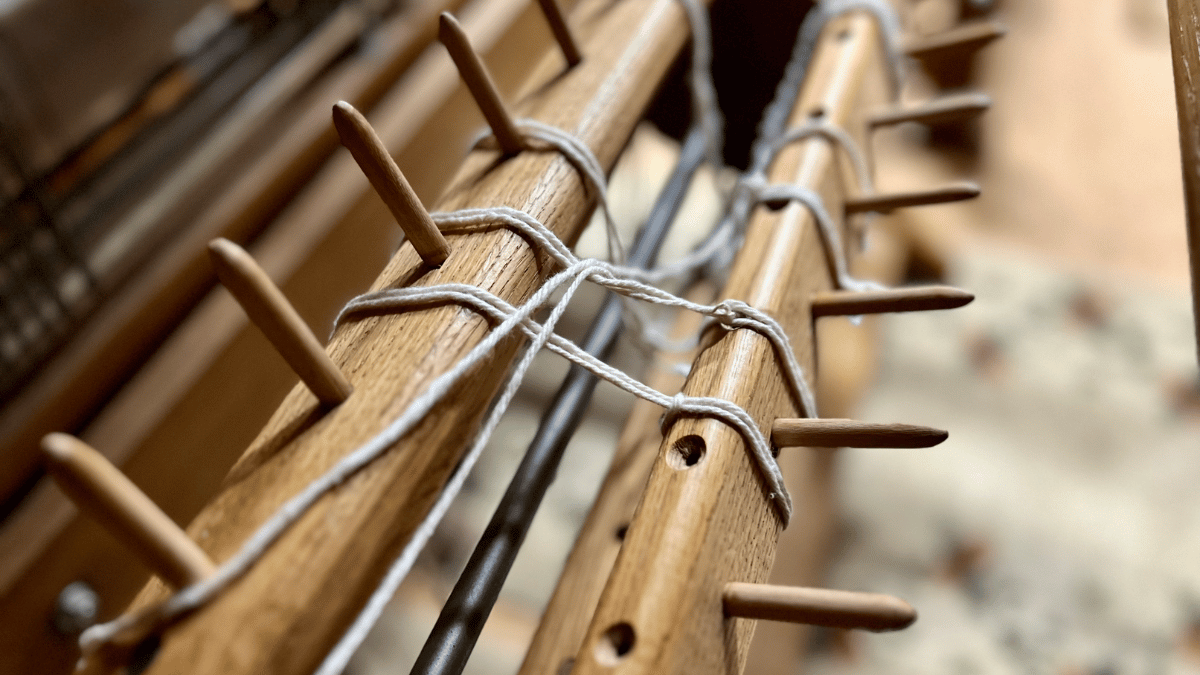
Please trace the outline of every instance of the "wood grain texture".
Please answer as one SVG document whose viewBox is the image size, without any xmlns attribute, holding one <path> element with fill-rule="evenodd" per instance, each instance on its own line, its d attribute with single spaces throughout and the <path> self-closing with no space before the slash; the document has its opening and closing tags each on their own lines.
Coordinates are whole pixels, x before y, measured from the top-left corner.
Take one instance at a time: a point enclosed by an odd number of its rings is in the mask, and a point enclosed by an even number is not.
<svg viewBox="0 0 1200 675">
<path fill-rule="evenodd" d="M 186 534 L 127 478 L 98 452 L 73 436 L 53 432 L 42 439 L 47 468 L 57 483 L 86 514 L 100 523 L 166 582 L 176 587 L 182 587 L 210 576 L 215 570 L 213 563 Z"/>
<path fill-rule="evenodd" d="M 449 246 L 403 174 L 374 130 L 363 115 L 347 102 L 341 101 L 334 105 L 332 115 L 333 123 L 343 145 L 348 149 L 374 189 L 387 206 L 410 242 L 427 265 L 439 268 L 449 256 Z"/>
<path fill-rule="evenodd" d="M 437 494 L 470 437 L 519 344 L 508 341 L 393 450 L 308 512 L 243 579 L 217 600 L 170 631 L 150 672 L 295 673 L 311 671 L 355 614 Z M 229 476 L 226 489 L 188 529 L 218 562 L 226 558 L 284 501 L 351 449 L 370 438 L 420 393 L 424 385 L 462 356 L 488 332 L 485 320 L 452 306 L 359 320 L 338 330 L 329 351 L 356 387 L 356 394 L 330 413 L 314 416 L 314 401 L 305 389 L 295 389 Z M 591 147 L 603 167 L 611 167 L 653 91 L 688 34 L 683 12 L 673 0 L 622 3 L 584 2 L 576 10 L 592 18 L 582 39 L 590 58 L 564 75 L 559 55 L 544 59 L 530 74 L 531 89 L 516 106 L 524 114 L 569 131 Z M 582 180 L 567 161 L 554 152 L 527 152 L 501 161 L 495 152 L 473 152 L 439 206 L 443 211 L 476 206 L 511 206 L 528 212 L 571 243 L 592 210 Z M 450 237 L 453 263 L 430 272 L 409 245 L 400 250 L 373 287 L 454 282 L 478 285 L 515 304 L 528 296 L 550 270 L 524 239 L 504 229 Z M 137 605 L 161 599 L 163 589 L 150 587 Z"/>
<path fill-rule="evenodd" d="M 572 663 L 585 635 L 594 611 L 632 520 L 662 439 L 660 424 L 662 409 L 655 404 L 639 399 L 634 403 L 617 443 L 609 469 L 577 537 L 522 663 L 519 675 L 539 675 L 543 673 L 560 673 L 565 664 Z M 672 369 L 677 365 L 690 362 L 695 354 L 659 353 L 649 370 L 646 384 L 662 392 L 674 393 L 680 390 L 685 378 Z M 695 334 L 701 323 L 700 315 L 685 312 L 678 317 L 671 336 L 678 339 Z M 715 291 L 708 283 L 700 283 L 685 294 L 692 302 L 711 302 Z"/>
<path fill-rule="evenodd" d="M 739 434 L 713 419 L 680 418 L 667 431 L 648 484 L 571 673 L 738 673 L 743 668 L 754 622 L 741 619 L 725 620 L 721 594 L 729 581 L 763 582 L 770 570 L 781 522 L 766 498 L 762 482 Z M 798 359 L 811 376 L 814 356 L 808 299 L 813 292 L 828 288 L 831 282 L 819 236 L 808 210 L 795 204 L 775 213 L 760 208 L 752 218 L 743 250 L 739 253 L 723 296 L 741 299 L 777 318 L 790 338 Z M 883 101 L 887 89 L 877 28 L 869 13 L 853 12 L 830 22 L 822 36 L 792 117 L 796 123 L 818 108 L 857 137 L 863 136 L 862 111 Z M 765 429 L 778 417 L 795 417 L 797 408 L 768 341 L 748 330 L 710 335 L 684 387 L 685 394 L 723 397 L 743 407 Z M 840 212 L 848 179 L 825 140 L 812 139 L 783 150 L 770 171 L 771 182 L 794 182 L 818 190 L 831 212 Z"/>
<path fill-rule="evenodd" d="M 147 364 L 79 435 L 109 458 L 177 522 L 188 523 L 218 491 L 228 470 L 256 436 L 297 379 L 227 293 L 217 289 L 206 298 Z M 103 621 L 123 611 L 151 574 L 96 524 L 80 515 L 50 480 L 45 480 L 0 529 L 0 549 L 12 552 L 0 558 L 0 672 L 68 673 L 78 657 L 78 645 L 47 622 L 30 622 L 23 617 L 48 616 L 62 587 L 85 578 L 101 596 Z M 348 153 L 337 153 L 248 250 L 292 300 L 310 326 L 328 326 L 346 300 L 369 286 L 402 240 L 392 217 Z M 444 190 L 462 159 L 438 148 L 465 146 L 481 125 L 477 109 L 459 83 L 453 65 L 441 46 L 433 43 L 375 108 L 376 128 L 419 194 L 431 201 Z M 463 24 L 494 65 L 492 72 L 503 92 L 516 92 L 529 76 L 527 63 L 552 45 L 540 12 L 521 0 L 470 3 L 462 12 Z M 328 96 L 317 109 L 320 127 L 330 134 Z M 237 194 L 222 205 L 237 205 Z"/>
<path fill-rule="evenodd" d="M 1195 0 L 1167 0 L 1179 129 L 1186 213 L 1186 223 L 1192 284 L 1193 310 L 1199 357 L 1200 353 L 1200 3 Z"/>
<path fill-rule="evenodd" d="M 326 406 L 337 406 L 353 393 L 353 387 L 330 358 L 309 327 L 279 289 L 248 253 L 239 246 L 220 237 L 209 244 L 210 256 L 217 274 L 222 283 L 237 300 L 253 323 L 258 327 L 319 401 Z"/>
<path fill-rule="evenodd" d="M 925 286 L 921 287 L 902 287 L 871 291 L 827 291 L 816 293 L 811 297 L 811 311 L 814 318 L 833 316 L 852 316 L 872 314 L 946 310 L 964 306 L 975 300 L 972 293 L 956 288 L 945 286 Z"/>
<path fill-rule="evenodd" d="M 230 152 L 210 154 L 219 160 L 183 194 L 171 196 L 172 206 L 160 216 L 173 237 L 93 317 L 74 340 L 0 411 L 0 443 L 6 469 L 0 472 L 0 496 L 9 496 L 37 469 L 40 437 L 52 431 L 73 430 L 88 422 L 214 283 L 203 246 L 217 235 L 241 242 L 257 234 L 338 145 L 328 123 L 328 105 L 342 97 L 369 111 L 434 37 L 438 12 L 458 7 L 464 0 L 417 0 L 378 27 L 371 58 L 353 59 L 333 67 L 299 96 L 294 89 L 295 68 L 281 68 L 279 82 L 255 90 L 286 94 L 281 100 L 256 102 L 254 129 L 287 127 L 287 135 L 257 134 L 255 141 L 269 141 L 260 153 L 249 152 L 246 145 L 218 138 L 212 141 Z M 297 59 L 311 66 L 308 54 L 298 54 Z M 263 111 L 270 104 L 275 114 Z"/>
<path fill-rule="evenodd" d="M 860 448 L 923 448 L 932 447 L 945 441 L 949 435 L 946 431 L 918 425 L 891 423 L 875 423 L 846 419 L 823 418 L 819 419 L 795 419 L 779 418 L 772 425 L 771 437 L 774 444 L 781 448 L 818 447 L 827 448 L 849 447 Z"/>
<path fill-rule="evenodd" d="M 918 615 L 912 606 L 896 597 L 882 594 L 853 592 L 818 588 L 792 587 L 734 582 L 726 585 L 722 597 L 726 614 L 733 617 L 786 622 L 847 629 L 860 629 L 878 632 L 901 630 L 913 624 Z"/>
</svg>

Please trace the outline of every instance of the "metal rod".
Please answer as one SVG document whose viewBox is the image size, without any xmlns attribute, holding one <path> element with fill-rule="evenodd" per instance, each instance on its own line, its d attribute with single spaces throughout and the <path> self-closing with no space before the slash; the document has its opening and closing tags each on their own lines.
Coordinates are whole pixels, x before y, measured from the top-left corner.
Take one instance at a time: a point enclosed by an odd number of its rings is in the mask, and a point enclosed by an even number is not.
<svg viewBox="0 0 1200 675">
<path fill-rule="evenodd" d="M 593 374 L 577 365 L 572 366 L 544 415 L 538 429 L 502 499 L 445 604 L 411 671 L 412 675 L 459 675 L 463 670 L 541 502 L 555 475 L 566 447 L 589 404 L 598 379 Z M 694 174 L 706 155 L 703 134 L 693 129 L 685 139 L 678 163 L 657 201 L 628 258 L 629 266 L 646 267 L 654 260 L 679 209 Z M 583 341 L 583 348 L 597 358 L 606 359 L 616 343 L 622 324 L 621 301 L 610 293 Z"/>
</svg>

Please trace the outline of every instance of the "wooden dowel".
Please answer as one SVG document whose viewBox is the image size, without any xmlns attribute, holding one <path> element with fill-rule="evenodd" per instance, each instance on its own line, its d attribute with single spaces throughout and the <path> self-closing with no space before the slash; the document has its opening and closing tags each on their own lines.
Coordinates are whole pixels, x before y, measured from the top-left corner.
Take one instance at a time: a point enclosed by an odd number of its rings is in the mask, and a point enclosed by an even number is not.
<svg viewBox="0 0 1200 675">
<path fill-rule="evenodd" d="M 759 620 L 779 621 L 848 629 L 861 629 L 875 632 L 896 631 L 910 626 L 917 618 L 917 611 L 905 601 L 889 595 L 814 588 L 778 586 L 763 584 L 734 582 L 726 584 L 722 596 L 725 613 L 729 616 Z"/>
<path fill-rule="evenodd" d="M 439 40 L 447 49 L 463 80 L 495 136 L 502 152 L 509 155 L 519 153 L 523 147 L 523 142 L 512 118 L 505 107 L 494 83 L 459 22 L 449 12 L 443 12 L 440 17 L 439 30 Z"/>
<path fill-rule="evenodd" d="M 916 105 L 899 105 L 887 107 L 872 114 L 868 120 L 869 126 L 874 127 L 888 126 L 911 122 L 933 125 L 957 122 L 980 116 L 992 106 L 992 99 L 984 93 L 969 93 L 941 97 Z"/>
<path fill-rule="evenodd" d="M 913 39 L 905 47 L 906 53 L 911 57 L 922 60 L 941 58 L 960 58 L 1004 36 L 1008 30 L 996 20 L 967 23 L 936 34 Z"/>
<path fill-rule="evenodd" d="M 538 0 L 555 39 L 562 51 L 569 68 L 573 67 L 582 61 L 582 55 L 572 34 L 560 7 L 556 0 Z"/>
<path fill-rule="evenodd" d="M 350 152 L 375 190 L 381 197 L 424 262 L 431 267 L 440 267 L 449 257 L 450 250 L 448 244 L 391 156 L 365 117 L 349 103 L 341 101 L 334 105 L 332 114 L 333 122 L 342 143 Z"/>
<path fill-rule="evenodd" d="M 960 289 L 944 286 L 898 288 L 875 291 L 824 291 L 816 293 L 811 297 L 811 311 L 814 318 L 829 316 L 853 316 L 871 314 L 945 310 L 961 307 L 973 301 L 975 295 Z"/>
<path fill-rule="evenodd" d="M 1192 283 L 1193 310 L 1198 352 L 1200 357 L 1200 98 L 1200 82 L 1197 78 L 1200 71 L 1200 4 L 1195 0 L 1168 0 L 1168 12 L 1182 162 L 1187 236 Z"/>
<path fill-rule="evenodd" d="M 252 322 L 258 327 L 323 405 L 334 406 L 344 401 L 354 389 L 339 368 L 335 365 L 308 326 L 278 288 L 247 252 L 235 243 L 223 238 L 218 238 L 209 243 L 210 258 L 220 281 L 231 293 L 242 307 Z"/>
<path fill-rule="evenodd" d="M 772 425 L 772 442 L 779 447 L 827 447 L 832 448 L 845 447 L 868 448 L 925 448 L 935 446 L 946 440 L 949 435 L 946 431 L 929 427 L 896 423 L 875 423 L 844 419 L 778 418 Z"/>
<path fill-rule="evenodd" d="M 973 183 L 963 182 L 928 190 L 877 194 L 849 199 L 845 202 L 845 213 L 850 214 L 869 212 L 885 213 L 900 208 L 942 204 L 968 200 L 977 197 L 981 192 L 979 186 Z"/>
<path fill-rule="evenodd" d="M 60 487 L 80 510 L 97 521 L 148 567 L 170 585 L 180 588 L 204 579 L 216 570 L 206 554 L 156 505 L 100 453 L 75 437 L 61 433 L 50 433 L 43 438 L 42 447 L 46 468 Z"/>
</svg>

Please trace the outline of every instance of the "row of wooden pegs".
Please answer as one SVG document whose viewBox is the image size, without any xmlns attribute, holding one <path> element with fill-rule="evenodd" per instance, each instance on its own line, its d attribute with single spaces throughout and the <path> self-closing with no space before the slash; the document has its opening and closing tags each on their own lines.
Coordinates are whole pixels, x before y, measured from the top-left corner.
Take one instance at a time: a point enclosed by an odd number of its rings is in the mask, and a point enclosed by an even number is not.
<svg viewBox="0 0 1200 675">
<path fill-rule="evenodd" d="M 55 432 L 42 441 L 48 471 L 80 509 L 103 524 L 161 578 L 178 589 L 210 576 L 217 567 L 191 539 L 111 464 L 102 455 L 72 436 Z M 208 248 L 218 277 L 315 396 L 326 407 L 335 407 L 352 395 L 353 387 L 281 292 L 245 250 L 226 239 L 212 241 Z M 915 611 L 904 602 L 889 596 L 822 589 L 778 587 L 763 584 L 728 583 L 722 596 L 728 616 L 873 630 L 895 630 L 915 621 Z M 339 136 L 427 265 L 438 268 L 449 260 L 453 251 L 365 118 L 349 104 L 340 101 L 333 109 L 333 122 Z M 923 448 L 945 441 L 946 432 L 922 426 L 872 423 L 838 419 L 777 419 L 770 434 L 775 447 L 806 447 Z M 811 318 L 949 309 L 966 305 L 974 296 L 946 286 L 869 291 L 821 291 L 811 296 Z M 481 61 L 452 15 L 442 14 L 440 35 L 505 155 L 519 153 L 525 145 Z M 891 107 L 873 112 L 866 121 L 869 129 L 909 122 L 937 124 L 979 116 L 991 103 L 985 95 L 969 94 L 943 97 L 921 105 Z M 929 190 L 875 195 L 845 200 L 846 215 L 957 201 L 977 196 L 980 189 L 970 183 Z M 993 27 L 984 31 L 976 27 L 910 44 L 907 51 L 917 58 L 932 58 L 959 50 L 977 48 L 1001 33 Z M 575 65 L 582 57 L 553 0 L 540 0 L 569 65 Z"/>
</svg>

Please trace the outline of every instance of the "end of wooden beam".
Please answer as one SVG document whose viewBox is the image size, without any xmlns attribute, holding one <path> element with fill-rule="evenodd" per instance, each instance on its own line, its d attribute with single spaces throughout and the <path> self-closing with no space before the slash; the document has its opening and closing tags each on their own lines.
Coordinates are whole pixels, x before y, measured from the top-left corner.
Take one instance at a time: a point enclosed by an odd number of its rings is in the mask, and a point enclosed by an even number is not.
<svg viewBox="0 0 1200 675">
<path fill-rule="evenodd" d="M 323 405 L 336 406 L 351 395 L 353 388 L 345 376 L 333 362 L 307 325 L 279 289 L 246 251 L 236 244 L 224 238 L 218 238 L 208 243 L 210 258 L 220 281 L 231 293 L 242 307 L 250 319 L 262 332 Z"/>
<path fill-rule="evenodd" d="M 342 143 L 350 152 L 375 190 L 386 204 L 424 262 L 431 267 L 440 267 L 449 257 L 450 247 L 406 179 L 365 117 L 349 103 L 340 100 L 332 109 L 333 123 Z"/>
<path fill-rule="evenodd" d="M 860 629 L 876 632 L 897 631 L 912 625 L 917 619 L 917 611 L 905 601 L 890 595 L 799 587 L 788 587 L 749 583 L 730 583 L 725 586 L 722 597 L 725 612 L 728 616 L 760 620 L 768 620 L 847 629 Z"/>
<path fill-rule="evenodd" d="M 854 316 L 872 314 L 944 310 L 959 308 L 972 302 L 975 296 L 970 292 L 947 286 L 897 288 L 874 291 L 827 291 L 814 294 L 811 299 L 811 311 L 814 318 L 830 316 Z"/>
<path fill-rule="evenodd" d="M 503 104 L 495 84 L 479 56 L 475 51 L 460 23 L 449 12 L 442 12 L 439 21 L 439 41 L 445 46 L 456 66 L 460 75 L 491 129 L 503 153 L 509 155 L 519 153 L 524 147 L 520 134 L 511 116 Z"/>
<path fill-rule="evenodd" d="M 779 447 L 818 447 L 895 448 L 900 449 L 933 447 L 948 439 L 948 431 L 923 426 L 894 423 L 875 423 L 844 419 L 797 419 L 781 418 L 774 421 L 772 429 L 772 442 Z"/>
<path fill-rule="evenodd" d="M 209 577 L 216 568 L 204 552 L 173 521 L 122 473 L 97 451 L 73 436 L 62 433 L 50 433 L 42 439 L 43 456 L 47 470 L 59 486 L 83 513 L 96 520 L 164 581 L 178 589 Z"/>
</svg>

